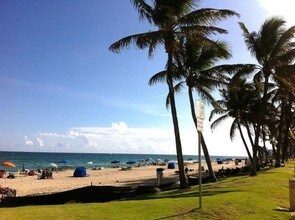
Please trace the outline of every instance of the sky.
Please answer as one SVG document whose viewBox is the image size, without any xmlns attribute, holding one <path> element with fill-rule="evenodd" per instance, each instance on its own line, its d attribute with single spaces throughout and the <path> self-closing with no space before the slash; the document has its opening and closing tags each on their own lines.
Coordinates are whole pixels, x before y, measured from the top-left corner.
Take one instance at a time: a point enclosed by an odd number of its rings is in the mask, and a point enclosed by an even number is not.
<svg viewBox="0 0 295 220">
<path fill-rule="evenodd" d="M 171 113 L 164 107 L 168 87 L 164 84 L 149 86 L 148 81 L 151 76 L 164 69 L 167 57 L 163 48 L 159 47 L 152 58 L 148 58 L 146 50 L 140 50 L 132 46 L 118 54 L 110 52 L 108 48 L 111 44 L 125 36 L 148 31 L 154 28 L 145 22 L 139 20 L 137 12 L 128 0 L 88 0 L 80 1 L 66 0 L 60 1 L 12 0 L 1 0 L 0 6 L 0 151 L 68 152 L 101 153 L 131 153 L 176 154 Z M 224 8 L 234 10 L 240 14 L 240 18 L 231 18 L 217 25 L 228 30 L 230 34 L 219 36 L 230 43 L 233 58 L 224 63 L 256 63 L 246 48 L 237 22 L 244 22 L 250 31 L 257 31 L 267 18 L 274 15 L 284 16 L 290 26 L 295 24 L 294 0 L 202 0 L 199 7 Z M 212 132 L 208 119 L 210 107 L 206 106 L 206 116 L 204 124 L 204 136 L 211 155 L 245 156 L 246 152 L 238 134 L 232 142 L 229 137 L 230 119 Z M 185 91 L 176 97 L 183 153 L 189 155 L 197 155 L 197 136 L 191 119 L 188 98 Z"/>
</svg>

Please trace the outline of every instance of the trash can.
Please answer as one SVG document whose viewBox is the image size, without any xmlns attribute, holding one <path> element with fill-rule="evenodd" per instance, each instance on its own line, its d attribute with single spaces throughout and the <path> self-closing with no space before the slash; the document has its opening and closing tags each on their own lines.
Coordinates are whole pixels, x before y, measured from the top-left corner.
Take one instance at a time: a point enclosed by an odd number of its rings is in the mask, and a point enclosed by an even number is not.
<svg viewBox="0 0 295 220">
<path fill-rule="evenodd" d="M 163 172 L 164 168 L 158 168 L 156 169 L 157 177 L 157 182 L 159 188 L 161 182 L 163 178 Z"/>
<path fill-rule="evenodd" d="M 294 212 L 295 210 L 295 178 L 291 179 L 289 181 L 289 191 L 290 207 L 290 211 Z"/>
</svg>

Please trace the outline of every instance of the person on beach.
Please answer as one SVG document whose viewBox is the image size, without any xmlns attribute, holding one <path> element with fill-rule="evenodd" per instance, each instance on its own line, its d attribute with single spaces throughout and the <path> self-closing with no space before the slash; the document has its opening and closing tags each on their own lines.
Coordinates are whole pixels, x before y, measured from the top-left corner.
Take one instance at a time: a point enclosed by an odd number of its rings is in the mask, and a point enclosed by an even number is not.
<svg viewBox="0 0 295 220">
<path fill-rule="evenodd" d="M 4 187 L 0 186 L 0 195 L 1 193 L 3 198 L 3 196 L 12 197 L 16 197 L 16 190 L 14 189 L 12 189 L 8 187 Z"/>
<path fill-rule="evenodd" d="M 5 178 L 7 174 L 8 173 L 4 170 L 0 170 L 0 178 Z"/>
</svg>

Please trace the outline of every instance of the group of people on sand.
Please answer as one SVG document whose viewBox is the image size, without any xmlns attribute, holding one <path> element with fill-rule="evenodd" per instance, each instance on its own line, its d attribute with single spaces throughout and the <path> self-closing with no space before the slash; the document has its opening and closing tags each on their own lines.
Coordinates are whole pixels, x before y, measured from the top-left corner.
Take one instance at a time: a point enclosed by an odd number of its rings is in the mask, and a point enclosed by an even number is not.
<svg viewBox="0 0 295 220">
<path fill-rule="evenodd" d="M 38 179 L 44 179 L 53 178 L 53 168 L 52 170 L 47 168 L 43 169 L 38 169 L 37 172 L 33 170 L 30 170 L 30 171 L 26 169 L 25 170 L 23 173 L 24 175 L 35 176 L 33 175 L 38 175 Z"/>
</svg>

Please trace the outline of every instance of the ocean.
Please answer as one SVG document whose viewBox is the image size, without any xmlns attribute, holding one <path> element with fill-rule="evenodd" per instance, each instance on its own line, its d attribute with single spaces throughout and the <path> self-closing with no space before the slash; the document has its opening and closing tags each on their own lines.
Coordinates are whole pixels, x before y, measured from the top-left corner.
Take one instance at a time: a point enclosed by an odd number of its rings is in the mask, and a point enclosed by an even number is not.
<svg viewBox="0 0 295 220">
<path fill-rule="evenodd" d="M 71 169 L 74 169 L 80 166 L 88 168 L 99 167 L 103 167 L 108 168 L 114 165 L 110 163 L 115 160 L 120 161 L 120 165 L 126 165 L 126 161 L 134 161 L 138 163 L 140 161 L 149 159 L 149 162 L 153 162 L 157 159 L 173 161 L 177 161 L 176 155 L 149 154 L 120 154 L 112 153 L 108 154 L 96 153 L 58 153 L 24 152 L 14 152 L 0 151 L 0 169 L 5 169 L 9 171 L 14 171 L 21 170 L 24 166 L 26 169 L 33 170 L 45 168 L 50 168 L 52 163 L 56 164 L 60 167 L 65 165 Z M 192 160 L 197 161 L 199 156 L 195 155 L 184 155 L 184 160 Z M 9 161 L 15 164 L 17 166 L 14 168 L 7 167 L 2 165 L 2 161 Z M 228 158 L 230 157 L 218 156 L 212 156 L 210 161 L 214 161 L 218 158 Z M 67 164 L 59 163 L 63 160 L 70 161 Z M 202 155 L 202 161 L 205 161 L 205 159 Z"/>
</svg>

